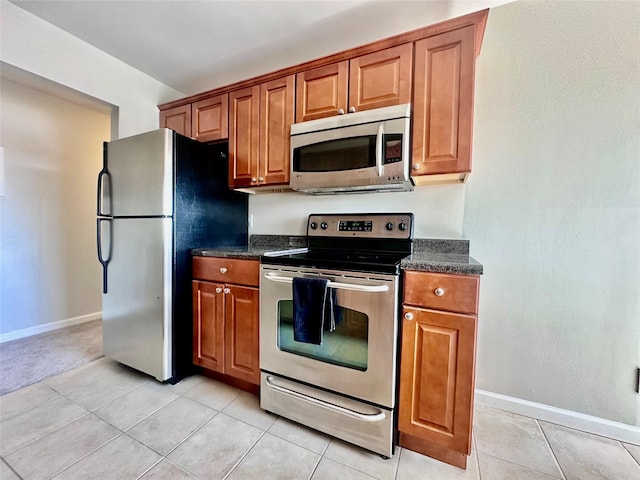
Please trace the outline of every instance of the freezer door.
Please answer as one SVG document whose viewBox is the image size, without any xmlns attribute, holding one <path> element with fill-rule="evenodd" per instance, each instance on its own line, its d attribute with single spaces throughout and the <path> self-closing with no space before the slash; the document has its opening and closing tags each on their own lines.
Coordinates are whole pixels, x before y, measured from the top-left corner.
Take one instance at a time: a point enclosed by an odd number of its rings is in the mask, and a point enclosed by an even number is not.
<svg viewBox="0 0 640 480">
<path fill-rule="evenodd" d="M 128 218 L 113 220 L 111 224 L 112 242 L 112 255 L 109 267 L 109 284 L 108 293 L 103 295 L 103 344 L 105 356 L 153 376 L 160 381 L 168 380 L 172 375 L 172 236 L 173 223 L 171 218 Z"/>
<path fill-rule="evenodd" d="M 150 216 L 173 215 L 173 182 L 174 164 L 173 131 L 166 129 L 159 129 L 150 132 L 109 142 L 105 158 L 106 168 L 110 185 L 111 198 L 103 198 L 110 193 L 106 188 L 98 194 L 103 195 L 101 204 L 109 207 L 109 214 L 115 216 Z"/>
</svg>

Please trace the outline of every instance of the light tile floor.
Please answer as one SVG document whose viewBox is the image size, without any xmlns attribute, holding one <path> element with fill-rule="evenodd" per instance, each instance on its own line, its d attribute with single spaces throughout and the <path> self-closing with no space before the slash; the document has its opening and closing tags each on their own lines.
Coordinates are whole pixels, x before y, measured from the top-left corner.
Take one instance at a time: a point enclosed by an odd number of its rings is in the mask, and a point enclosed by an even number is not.
<svg viewBox="0 0 640 480">
<path fill-rule="evenodd" d="M 163 385 L 107 359 L 101 359 L 0 398 L 0 476 L 2 480 L 86 479 L 197 480 L 221 479 L 404 480 L 424 479 L 429 480 L 469 479 L 473 480 L 640 479 L 640 447 L 489 408 L 476 407 L 474 425 L 474 448 L 466 470 L 461 470 L 400 447 L 389 461 L 359 448 L 262 411 L 256 397 L 205 377 L 195 376 L 174 385 Z"/>
</svg>

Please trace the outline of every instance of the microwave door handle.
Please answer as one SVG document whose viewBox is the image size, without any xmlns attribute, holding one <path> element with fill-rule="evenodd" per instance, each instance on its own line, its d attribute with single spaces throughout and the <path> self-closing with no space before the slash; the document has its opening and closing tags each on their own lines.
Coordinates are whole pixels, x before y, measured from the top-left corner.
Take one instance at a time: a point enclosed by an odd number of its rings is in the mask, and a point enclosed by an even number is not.
<svg viewBox="0 0 640 480">
<path fill-rule="evenodd" d="M 376 141 L 376 164 L 379 178 L 383 176 L 383 147 L 384 127 L 382 123 L 378 126 Z"/>
</svg>

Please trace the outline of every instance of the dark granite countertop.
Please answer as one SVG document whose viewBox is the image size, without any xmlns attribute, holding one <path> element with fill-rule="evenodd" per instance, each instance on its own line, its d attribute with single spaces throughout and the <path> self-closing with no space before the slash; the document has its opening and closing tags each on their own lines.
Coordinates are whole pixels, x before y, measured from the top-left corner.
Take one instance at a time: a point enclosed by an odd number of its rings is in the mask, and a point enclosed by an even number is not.
<svg viewBox="0 0 640 480">
<path fill-rule="evenodd" d="M 259 260 L 261 256 L 270 251 L 279 251 L 306 247 L 306 236 L 266 235 L 250 235 L 250 245 L 209 248 L 198 248 L 192 250 L 192 255 L 199 256 L 208 256 L 232 258 L 245 259 L 252 259 Z"/>
<path fill-rule="evenodd" d="M 483 266 L 467 254 L 444 253 L 426 252 L 415 252 L 401 261 L 401 268 L 405 270 L 412 270 L 441 273 L 464 274 L 470 275 L 474 274 L 478 275 L 483 273 Z"/>
<path fill-rule="evenodd" d="M 469 240 L 429 239 L 414 239 L 414 252 L 401 261 L 401 269 L 430 272 L 460 274 L 483 274 L 483 266 L 469 255 Z M 306 246 L 306 236 L 267 235 L 251 235 L 250 244 L 245 246 L 236 246 L 192 249 L 192 254 L 196 256 L 209 256 L 257 260 L 268 251 L 276 251 L 300 248 Z"/>
</svg>

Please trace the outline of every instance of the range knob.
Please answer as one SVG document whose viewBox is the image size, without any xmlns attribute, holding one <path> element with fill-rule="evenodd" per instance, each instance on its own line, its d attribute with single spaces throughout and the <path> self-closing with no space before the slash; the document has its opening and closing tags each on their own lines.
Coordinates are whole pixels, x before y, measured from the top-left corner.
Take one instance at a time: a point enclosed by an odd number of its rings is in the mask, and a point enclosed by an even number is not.
<svg viewBox="0 0 640 480">
<path fill-rule="evenodd" d="M 310 227 L 312 230 L 316 230 L 318 226 L 317 222 L 313 221 L 312 223 L 311 221 Z"/>
<path fill-rule="evenodd" d="M 402 231 L 406 230 L 408 226 L 407 225 L 405 222 L 401 222 L 398 226 L 398 228 Z"/>
<path fill-rule="evenodd" d="M 328 224 L 326 222 L 322 222 L 320 226 L 322 228 L 320 229 L 326 230 L 328 228 Z"/>
<path fill-rule="evenodd" d="M 392 222 L 388 222 L 385 226 L 388 231 L 394 230 L 393 229 L 394 226 Z"/>
</svg>

